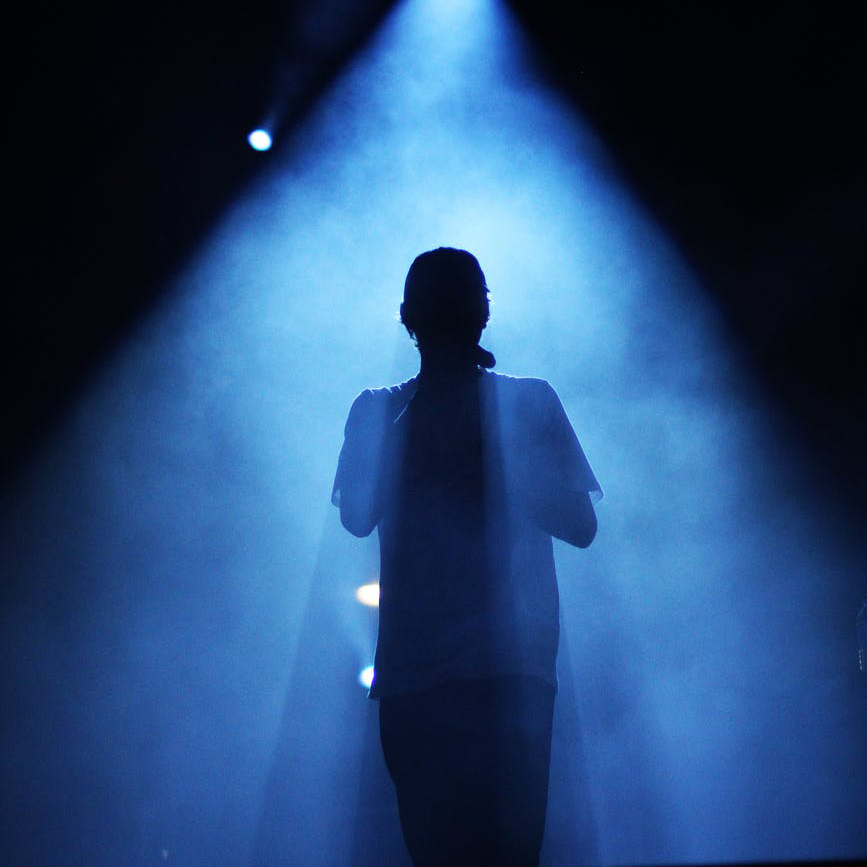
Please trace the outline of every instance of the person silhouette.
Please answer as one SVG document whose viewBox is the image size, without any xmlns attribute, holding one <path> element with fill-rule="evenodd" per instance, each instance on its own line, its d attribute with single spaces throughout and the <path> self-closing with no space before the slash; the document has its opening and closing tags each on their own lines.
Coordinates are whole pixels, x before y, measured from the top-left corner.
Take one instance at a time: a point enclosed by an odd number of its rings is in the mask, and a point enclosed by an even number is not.
<svg viewBox="0 0 867 867">
<path fill-rule="evenodd" d="M 545 380 L 493 374 L 495 358 L 478 344 L 489 319 L 488 288 L 478 260 L 467 251 L 444 247 L 418 255 L 407 274 L 399 316 L 421 354 L 419 375 L 396 386 L 362 391 L 350 409 L 332 493 L 345 529 L 362 538 L 378 528 L 380 547 L 379 625 L 370 698 L 379 701 L 380 738 L 387 770 L 394 783 L 403 838 L 415 867 L 524 866 L 538 865 L 546 814 L 560 611 L 551 537 L 586 548 L 598 529 L 593 505 L 603 494 L 554 389 Z"/>
</svg>

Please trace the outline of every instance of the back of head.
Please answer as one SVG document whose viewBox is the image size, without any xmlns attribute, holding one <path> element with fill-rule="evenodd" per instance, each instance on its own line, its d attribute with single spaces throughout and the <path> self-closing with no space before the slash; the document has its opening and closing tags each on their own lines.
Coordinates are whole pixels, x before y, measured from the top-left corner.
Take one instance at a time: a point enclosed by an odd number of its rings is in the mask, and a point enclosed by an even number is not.
<svg viewBox="0 0 867 867">
<path fill-rule="evenodd" d="M 441 247 L 418 255 L 411 265 L 405 283 L 403 304 L 400 309 L 402 322 L 421 348 L 447 345 L 477 347 L 479 356 L 478 363 L 486 367 L 494 366 L 493 356 L 477 345 L 489 317 L 488 292 L 484 274 L 475 256 L 464 250 L 446 247 Z"/>
</svg>

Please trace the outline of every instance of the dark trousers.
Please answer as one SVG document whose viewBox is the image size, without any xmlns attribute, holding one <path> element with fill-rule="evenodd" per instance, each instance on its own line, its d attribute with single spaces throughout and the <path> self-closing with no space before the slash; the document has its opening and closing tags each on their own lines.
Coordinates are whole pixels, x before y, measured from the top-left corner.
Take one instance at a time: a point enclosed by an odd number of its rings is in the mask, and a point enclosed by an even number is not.
<svg viewBox="0 0 867 867">
<path fill-rule="evenodd" d="M 538 863 L 544 828 L 548 788 L 554 689 L 540 678 L 511 676 L 451 683 L 424 692 L 380 699 L 380 734 L 386 765 L 396 788 L 401 826 L 407 847 L 415 867 L 535 867 Z"/>
</svg>

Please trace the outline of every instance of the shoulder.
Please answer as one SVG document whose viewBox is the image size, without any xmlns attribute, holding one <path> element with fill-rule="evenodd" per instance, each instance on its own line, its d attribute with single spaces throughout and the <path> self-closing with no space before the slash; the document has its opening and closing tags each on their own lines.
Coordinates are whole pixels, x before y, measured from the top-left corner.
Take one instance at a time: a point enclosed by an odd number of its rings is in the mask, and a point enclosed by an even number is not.
<svg viewBox="0 0 867 867">
<path fill-rule="evenodd" d="M 545 379 L 534 377 L 518 377 L 491 373 L 491 393 L 501 421 L 517 435 L 535 437 L 564 429 L 569 423 L 561 401 L 554 387 Z"/>
<path fill-rule="evenodd" d="M 416 390 L 417 382 L 417 376 L 404 382 L 389 386 L 365 389 L 356 397 L 353 406 L 375 406 L 408 400 Z"/>
<path fill-rule="evenodd" d="M 521 377 L 488 371 L 484 374 L 488 379 L 490 386 L 501 399 L 514 400 L 524 403 L 532 403 L 543 406 L 559 400 L 555 390 L 547 380 L 535 377 Z"/>
<path fill-rule="evenodd" d="M 404 382 L 391 386 L 365 389 L 355 398 L 350 409 L 348 422 L 358 422 L 364 419 L 376 418 L 382 416 L 392 410 L 398 409 L 411 398 L 415 391 L 417 383 L 417 378 L 413 378 Z"/>
</svg>

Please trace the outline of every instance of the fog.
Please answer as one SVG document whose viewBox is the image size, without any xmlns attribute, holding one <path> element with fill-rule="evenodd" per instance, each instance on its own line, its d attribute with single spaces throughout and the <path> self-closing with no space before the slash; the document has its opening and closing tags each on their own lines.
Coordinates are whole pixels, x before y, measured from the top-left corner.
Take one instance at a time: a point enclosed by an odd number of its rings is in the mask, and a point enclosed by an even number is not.
<svg viewBox="0 0 867 867">
<path fill-rule="evenodd" d="M 363 863 L 353 838 L 371 806 L 368 802 L 372 706 L 356 676 L 372 659 L 375 613 L 355 602 L 355 587 L 376 577 L 376 542 L 346 535 L 329 500 L 346 413 L 360 389 L 406 380 L 417 371 L 417 352 L 396 317 L 407 267 L 419 252 L 444 244 L 476 254 L 491 288 L 492 315 L 482 343 L 497 355 L 497 371 L 547 378 L 557 390 L 606 495 L 598 510 L 600 533 L 588 551 L 556 546 L 569 684 L 563 684 L 555 761 L 576 762 L 552 796 L 546 859 L 553 865 L 571 832 L 565 790 L 580 803 L 580 858 L 600 864 L 848 857 L 867 853 L 865 693 L 855 670 L 854 620 L 863 569 L 854 535 L 834 506 L 834 486 L 810 465 L 768 406 L 712 299 L 664 229 L 630 192 L 597 136 L 547 85 L 516 26 L 495 3 L 402 3 L 304 122 L 262 158 L 262 171 L 179 270 L 156 308 L 106 364 L 2 506 L 0 556 L 11 597 L 3 613 L 5 786 L 11 861 L 38 864 L 265 864 L 267 850 L 290 837 L 307 864 Z"/>
</svg>

